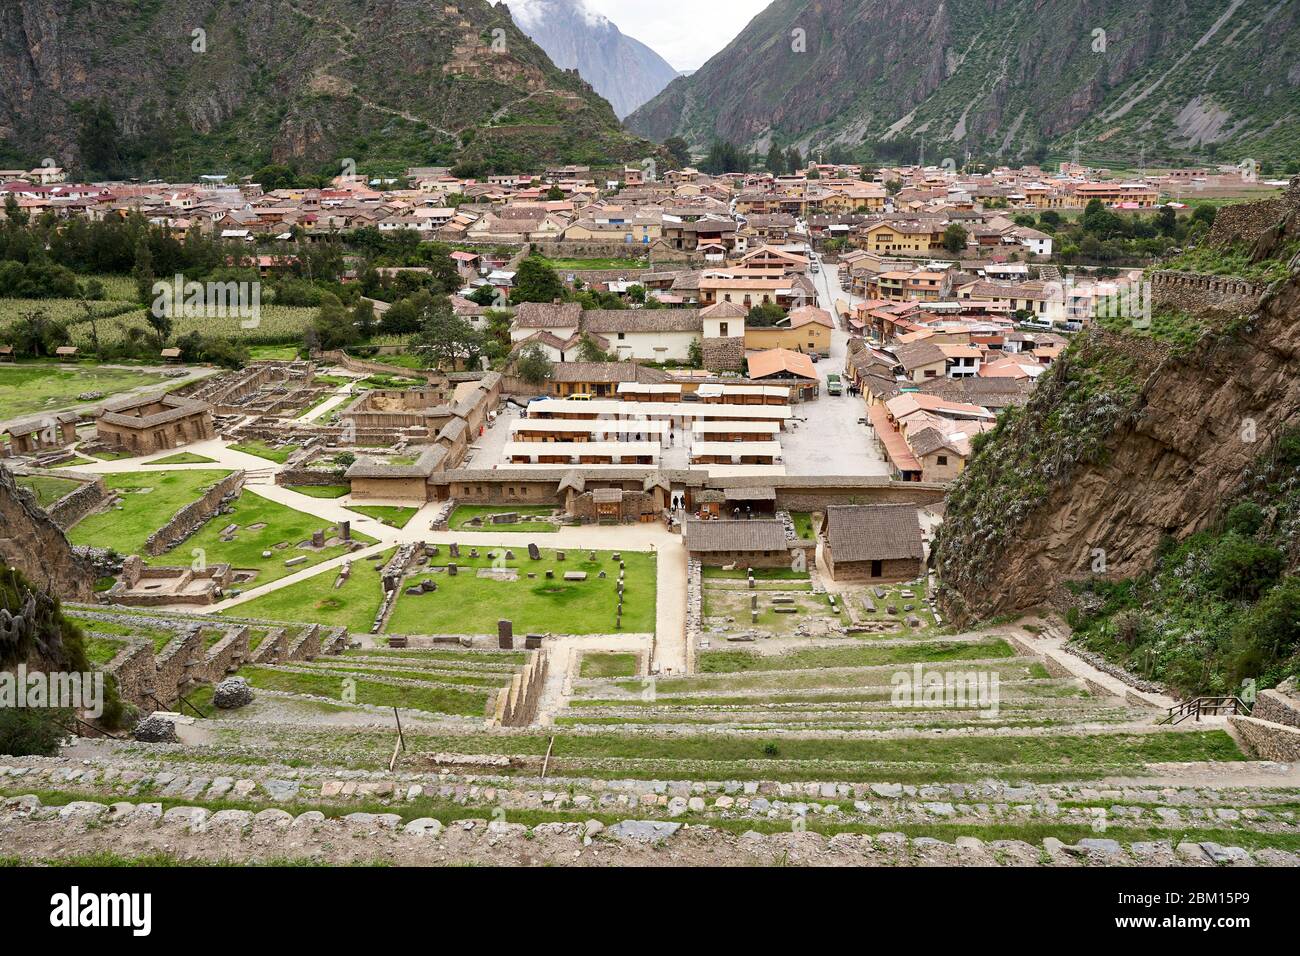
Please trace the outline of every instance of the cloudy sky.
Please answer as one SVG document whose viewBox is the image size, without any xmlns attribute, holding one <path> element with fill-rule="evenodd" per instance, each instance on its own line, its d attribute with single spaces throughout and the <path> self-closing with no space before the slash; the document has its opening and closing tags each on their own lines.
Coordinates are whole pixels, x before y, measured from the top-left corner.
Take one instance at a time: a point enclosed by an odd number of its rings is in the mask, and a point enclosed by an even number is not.
<svg viewBox="0 0 1300 956">
<path fill-rule="evenodd" d="M 611 20 L 624 33 L 647 44 L 679 70 L 695 70 L 733 39 L 756 14 L 769 4 L 770 0 L 586 0 L 586 5 Z M 509 4 L 517 14 L 529 6 L 529 0 L 515 0 Z"/>
</svg>

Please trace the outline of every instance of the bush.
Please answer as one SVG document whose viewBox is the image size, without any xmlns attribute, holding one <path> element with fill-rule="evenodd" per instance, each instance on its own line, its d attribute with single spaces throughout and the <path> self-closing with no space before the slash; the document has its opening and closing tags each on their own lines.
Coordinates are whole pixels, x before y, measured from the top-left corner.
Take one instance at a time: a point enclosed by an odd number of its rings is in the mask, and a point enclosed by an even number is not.
<svg viewBox="0 0 1300 956">
<path fill-rule="evenodd" d="M 1270 545 L 1264 544 L 1235 532 L 1229 532 L 1218 543 L 1210 556 L 1209 584 L 1220 594 L 1231 599 L 1254 599 L 1274 583 L 1282 572 L 1285 559 L 1281 551 Z"/>
<path fill-rule="evenodd" d="M 1288 577 L 1267 595 L 1237 623 L 1231 634 L 1231 675 L 1238 684 L 1248 678 L 1254 678 L 1260 686 L 1272 686 L 1292 673 L 1300 672 L 1300 660 L 1296 657 L 1300 648 L 1300 578 Z"/>
<path fill-rule="evenodd" d="M 70 724 L 71 716 L 68 711 L 45 708 L 30 708 L 2 707 L 0 711 L 0 754 L 12 756 L 57 756 L 62 740 L 68 735 L 63 725 Z"/>
<path fill-rule="evenodd" d="M 1243 501 L 1234 506 L 1225 517 L 1225 530 L 1247 537 L 1252 537 L 1258 533 L 1264 522 L 1265 516 L 1263 509 L 1256 503 L 1249 501 Z"/>
</svg>

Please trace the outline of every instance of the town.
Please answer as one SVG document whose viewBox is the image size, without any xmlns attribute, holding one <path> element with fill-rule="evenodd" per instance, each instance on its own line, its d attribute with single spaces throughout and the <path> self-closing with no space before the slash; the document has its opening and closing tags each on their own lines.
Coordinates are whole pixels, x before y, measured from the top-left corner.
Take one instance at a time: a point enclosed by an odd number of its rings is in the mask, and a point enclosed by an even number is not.
<svg viewBox="0 0 1300 956">
<path fill-rule="evenodd" d="M 597 149 L 488 148 L 458 128 L 454 155 L 433 124 L 425 165 L 345 158 L 330 164 L 195 160 L 188 139 L 169 156 L 188 182 L 95 173 L 93 133 L 112 124 L 86 101 L 76 161 L 5 151 L 0 190 L 0 675 L 22 674 L 23 705 L 0 704 L 0 858 L 19 866 L 269 865 L 1195 867 L 1211 870 L 1300 865 L 1300 550 L 1300 434 L 1294 423 L 1300 167 L 1274 158 L 1154 162 L 1137 150 L 1120 167 L 1060 149 L 939 156 L 918 137 L 914 156 L 885 135 L 870 152 L 784 140 L 630 140 L 646 157 L 582 162 Z M 536 111 L 511 136 L 553 128 L 552 95 L 580 114 L 577 72 L 521 65 Z M 448 69 L 463 86 L 494 34 L 451 3 L 443 14 L 469 33 Z M 311 88 L 325 100 L 354 91 L 321 71 Z M 519 104 L 493 101 L 483 139 Z M 124 147 L 114 169 L 147 165 Z M 367 103 L 400 127 L 413 116 Z"/>
</svg>

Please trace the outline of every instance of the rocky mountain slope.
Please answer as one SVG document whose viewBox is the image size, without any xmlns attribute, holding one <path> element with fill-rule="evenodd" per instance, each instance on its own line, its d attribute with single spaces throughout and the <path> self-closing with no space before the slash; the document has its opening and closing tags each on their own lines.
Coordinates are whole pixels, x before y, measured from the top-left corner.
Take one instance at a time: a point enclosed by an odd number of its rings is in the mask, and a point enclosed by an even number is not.
<svg viewBox="0 0 1300 956">
<path fill-rule="evenodd" d="M 610 102 L 618 116 L 624 117 L 657 94 L 677 76 L 677 71 L 649 46 L 622 33 L 612 21 L 587 7 L 583 0 L 514 0 L 509 9 L 517 25 L 544 50 L 556 65 L 564 69 L 575 69 L 602 96 Z"/>
<path fill-rule="evenodd" d="M 1125 165 L 1215 153 L 1220 158 L 1283 159 L 1296 155 L 1300 133 L 1300 5 L 1272 0 L 1087 0 L 1062 4 L 1032 0 L 774 0 L 734 41 L 691 76 L 680 78 L 627 119 L 628 128 L 658 140 L 683 134 L 697 149 L 718 138 L 766 150 L 771 141 L 803 148 L 894 141 L 900 158 L 914 160 L 923 141 L 927 161 L 966 155 L 1028 159 L 1050 150 Z"/>
<path fill-rule="evenodd" d="M 470 158 L 498 168 L 519 168 L 552 161 L 615 162 L 644 157 L 648 147 L 623 132 L 612 109 L 575 72 L 559 70 L 508 16 L 483 0 L 116 0 L 12 0 L 0 7 L 0 158 L 30 167 L 48 156 L 57 163 L 100 173 L 154 175 L 175 178 L 211 172 L 247 172 L 274 161 L 314 172 L 337 172 L 348 158 L 386 168 Z"/>
<path fill-rule="evenodd" d="M 89 599 L 93 595 L 94 572 L 90 564 L 73 550 L 63 532 L 35 502 L 34 498 L 18 486 L 8 469 L 0 467 L 0 563 L 6 568 L 14 568 L 41 589 L 70 600 Z"/>
<path fill-rule="evenodd" d="M 1223 315 L 1223 293 L 1208 288 L 1185 293 L 1175 304 L 1156 303 L 1190 321 L 1206 316 L 1205 327 L 1192 346 L 1175 347 L 1148 332 L 1097 329 L 1078 339 L 1039 382 L 1025 409 L 1002 418 L 950 492 L 936 556 L 944 604 L 957 619 L 991 618 L 1030 607 L 1059 603 L 1065 583 L 1131 578 L 1149 571 L 1160 554 L 1222 518 L 1226 509 L 1250 491 L 1244 479 L 1276 455 L 1280 440 L 1300 426 L 1300 182 L 1295 182 L 1284 199 L 1222 210 L 1209 239 L 1224 256 L 1275 257 L 1281 274 L 1247 315 Z M 1300 566 L 1300 545 L 1286 547 L 1287 568 Z"/>
</svg>

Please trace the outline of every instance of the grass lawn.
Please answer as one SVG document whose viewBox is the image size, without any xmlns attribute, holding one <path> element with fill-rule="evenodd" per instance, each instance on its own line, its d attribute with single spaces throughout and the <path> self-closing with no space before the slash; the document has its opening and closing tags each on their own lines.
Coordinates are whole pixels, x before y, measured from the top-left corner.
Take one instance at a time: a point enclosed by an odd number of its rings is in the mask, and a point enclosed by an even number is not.
<svg viewBox="0 0 1300 956">
<path fill-rule="evenodd" d="M 171 565 L 183 558 L 188 565 L 192 549 L 203 549 L 208 564 L 229 563 L 236 569 L 255 569 L 258 573 L 249 586 L 258 586 L 346 553 L 346 547 L 340 544 L 314 551 L 299 549 L 298 544 L 310 541 L 314 530 L 324 529 L 327 541 L 333 534 L 333 524 L 325 519 L 293 509 L 246 490 L 235 502 L 233 513 L 218 515 L 180 546 L 177 553 L 170 552 L 150 560 L 152 564 Z M 240 525 L 231 541 L 220 541 L 221 531 L 231 524 Z M 289 568 L 284 564 L 287 559 L 306 555 L 309 560 Z M 366 544 L 375 542 L 371 537 L 355 532 L 352 538 Z M 264 558 L 261 554 L 269 549 L 272 557 Z M 281 542 L 288 542 L 288 547 L 276 548 Z M 251 525 L 265 524 L 255 530 Z"/>
<path fill-rule="evenodd" d="M 418 511 L 416 507 L 402 506 L 368 505 L 348 505 L 348 510 L 357 512 L 380 521 L 386 525 L 397 528 L 403 528 Z"/>
<path fill-rule="evenodd" d="M 802 540 L 815 540 L 816 536 L 812 513 L 806 512 L 791 512 L 790 514 L 795 530 L 797 537 Z"/>
<path fill-rule="evenodd" d="M 604 652 L 588 652 L 583 655 L 580 667 L 580 678 L 591 678 L 631 677 L 636 675 L 639 661 L 638 655 L 630 653 Z"/>
<path fill-rule="evenodd" d="M 482 716 L 486 710 L 487 692 L 438 687 L 388 684 L 362 678 L 352 678 L 355 682 L 355 703 L 469 716 Z M 247 678 L 254 687 L 343 700 L 344 690 L 343 678 L 337 675 L 293 672 L 263 667 L 244 667 L 239 673 Z"/>
<path fill-rule="evenodd" d="M 459 506 L 453 510 L 449 520 L 449 530 L 473 531 L 483 530 L 537 533 L 547 533 L 556 531 L 558 526 L 550 522 L 522 520 L 512 524 L 491 524 L 491 515 L 515 512 L 522 516 L 550 516 L 556 509 L 550 506 L 530 506 L 508 507 L 484 506 Z M 467 523 L 475 518 L 480 518 L 483 522 L 482 526 L 471 526 Z"/>
<path fill-rule="evenodd" d="M 301 624 L 316 623 L 331 626 L 344 626 L 351 632 L 368 633 L 381 603 L 382 591 L 379 570 L 391 555 L 390 550 L 378 561 L 363 559 L 353 561 L 351 576 L 338 590 L 333 587 L 339 572 L 335 569 L 326 570 L 308 579 L 297 582 L 235 607 L 224 613 L 237 618 L 253 618 Z"/>
<path fill-rule="evenodd" d="M 67 533 L 73 544 L 112 548 L 123 554 L 139 554 L 148 537 L 185 505 L 199 498 L 206 489 L 230 473 L 225 470 L 204 470 L 115 473 L 102 475 L 107 490 L 118 492 L 122 498 L 121 506 L 87 516 Z"/>
<path fill-rule="evenodd" d="M 810 577 L 808 571 L 796 571 L 791 568 L 753 568 L 753 575 L 755 580 L 808 581 Z M 739 567 L 728 570 L 718 567 L 706 567 L 702 567 L 702 579 L 722 579 L 747 580 L 748 574 L 748 569 Z"/>
<path fill-rule="evenodd" d="M 81 483 L 71 479 L 41 475 L 19 475 L 14 477 L 19 487 L 25 488 L 34 492 L 41 507 L 47 507 L 78 487 Z"/>
<path fill-rule="evenodd" d="M 261 346 L 250 346 L 249 351 L 251 360 L 258 361 L 292 361 L 297 359 L 301 350 L 297 346 L 287 345 L 265 345 Z"/>
<path fill-rule="evenodd" d="M 140 626 L 110 621 L 79 617 L 72 613 L 69 618 L 88 634 L 94 633 L 147 640 L 153 645 L 155 652 L 159 652 L 169 644 L 180 632 L 169 628 Z"/>
<path fill-rule="evenodd" d="M 85 392 L 102 392 L 107 397 L 138 387 L 152 385 L 163 386 L 167 382 L 154 372 L 100 367 L 92 365 L 68 367 L 42 362 L 21 363 L 0 365 L 0 419 L 6 419 L 83 404 L 76 396 Z"/>
<path fill-rule="evenodd" d="M 511 618 L 517 635 L 529 632 L 581 634 L 614 632 L 618 566 L 609 552 L 596 552 L 596 562 L 586 561 L 587 552 L 569 550 L 565 562 L 556 562 L 552 549 L 543 549 L 541 561 L 530 561 L 523 547 L 515 548 L 516 559 L 504 563 L 519 570 L 519 580 L 507 581 L 476 577 L 476 569 L 492 566 L 485 546 L 477 559 L 468 557 L 469 548 L 463 545 L 457 577 L 427 569 L 413 573 L 407 583 L 429 578 L 439 584 L 436 592 L 414 596 L 401 593 L 385 630 L 398 634 L 494 634 L 499 619 Z M 645 633 L 655 630 L 656 588 L 655 555 L 643 552 L 621 552 L 627 568 L 622 632 Z M 588 579 L 580 582 L 563 581 L 565 571 L 587 571 Z M 448 560 L 445 547 L 432 566 L 444 565 Z M 555 571 L 554 580 L 544 579 L 547 568 Z M 598 579 L 597 571 L 606 570 L 606 579 Z M 534 580 L 526 577 L 528 571 L 538 574 Z"/>
<path fill-rule="evenodd" d="M 863 667 L 893 664 L 932 663 L 945 661 L 986 660 L 1016 656 L 1014 650 L 1006 641 L 994 639 L 971 643 L 919 643 L 907 646 L 865 647 L 813 647 L 777 655 L 762 655 L 744 651 L 709 651 L 700 653 L 698 661 L 700 673 L 708 673 L 771 670 L 799 670 L 811 668 L 846 667 Z"/>
<path fill-rule="evenodd" d="M 273 447 L 264 442 L 258 441 L 252 441 L 228 446 L 233 450 L 259 457 L 282 464 L 286 462 L 291 455 L 298 450 L 299 446 L 291 444 L 282 446 Z"/>
<path fill-rule="evenodd" d="M 95 458 L 104 461 L 114 461 L 127 459 L 137 457 L 130 452 L 122 451 L 105 450 L 89 453 Z"/>
<path fill-rule="evenodd" d="M 85 637 L 84 646 L 90 663 L 98 668 L 102 668 L 111 662 L 124 648 L 128 646 L 128 642 L 108 638 L 96 637 Z"/>
<path fill-rule="evenodd" d="M 215 463 L 215 459 L 205 456 L 189 452 L 182 452 L 163 458 L 155 459 L 145 462 L 146 464 L 157 465 L 202 464 Z"/>
<path fill-rule="evenodd" d="M 316 498 L 338 498 L 347 495 L 350 491 L 350 486 L 346 485 L 290 485 L 285 487 L 297 493 Z"/>
</svg>

